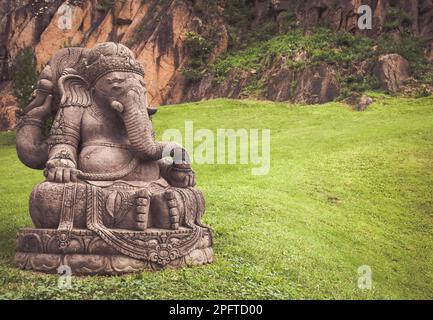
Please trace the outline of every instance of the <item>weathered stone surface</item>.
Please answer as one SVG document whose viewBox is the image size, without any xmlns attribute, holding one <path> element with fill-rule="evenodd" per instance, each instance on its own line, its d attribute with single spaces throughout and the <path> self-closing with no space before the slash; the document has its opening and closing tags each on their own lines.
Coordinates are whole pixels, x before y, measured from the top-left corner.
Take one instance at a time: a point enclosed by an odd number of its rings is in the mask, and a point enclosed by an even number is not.
<svg viewBox="0 0 433 320">
<path fill-rule="evenodd" d="M 409 62 L 401 56 L 397 54 L 389 54 L 387 55 L 383 55 L 379 57 L 378 63 L 375 69 L 375 72 L 380 82 L 381 87 L 385 90 L 390 93 L 394 93 L 398 92 L 401 87 L 402 83 L 410 77 L 410 69 Z"/>
<path fill-rule="evenodd" d="M 331 101 L 339 95 L 339 88 L 334 72 L 331 67 L 324 64 L 317 69 L 307 68 L 295 71 L 277 64 L 275 68 L 271 69 L 268 78 L 267 92 L 266 97 L 271 100 L 280 101 L 288 101 L 288 100 L 310 104 L 322 103 Z"/>
<path fill-rule="evenodd" d="M 4 93 L 0 93 L 0 131 L 10 130 L 15 128 L 16 124 L 17 124 L 16 115 L 17 108 L 15 99 L 13 95 L 6 91 L 2 92 Z"/>
<path fill-rule="evenodd" d="M 19 267 L 44 272 L 55 272 L 60 265 L 68 265 L 74 274 L 117 274 L 141 270 L 209 263 L 212 259 L 212 235 L 210 229 L 199 222 L 205 210 L 203 194 L 195 186 L 195 174 L 191 167 L 187 151 L 177 143 L 156 141 L 150 116 L 156 112 L 148 106 L 144 76 L 144 70 L 130 49 L 119 43 L 103 42 L 90 49 L 75 47 L 60 50 L 43 70 L 34 93 L 34 98 L 25 109 L 16 132 L 16 149 L 20 160 L 29 167 L 44 170 L 45 181 L 35 186 L 30 196 L 29 209 L 35 229 L 24 229 L 18 232 L 16 262 Z M 48 138 L 42 134 L 51 113 L 55 115 Z M 173 158 L 172 162 L 164 161 L 167 156 Z"/>
<path fill-rule="evenodd" d="M 70 268 L 73 275 L 94 275 L 99 274 L 114 275 L 147 270 L 152 271 L 164 268 L 177 268 L 189 265 L 200 265 L 212 263 L 213 259 L 212 242 L 212 235 L 207 230 L 200 241 L 186 255 L 180 256 L 176 253 L 178 243 L 172 244 L 164 238 L 170 238 L 184 237 L 191 233 L 191 230 L 185 229 L 178 231 L 169 230 L 165 231 L 157 230 L 122 232 L 130 239 L 138 238 L 150 243 L 149 248 L 152 258 L 147 260 L 132 258 L 117 251 L 111 247 L 102 239 L 89 230 L 81 229 L 71 229 L 70 241 L 66 247 L 59 247 L 59 232 L 54 229 L 20 229 L 17 234 L 15 263 L 19 268 L 49 273 L 58 273 L 58 267 L 65 266 Z"/>
<path fill-rule="evenodd" d="M 419 36 L 427 40 L 433 40 L 433 0 L 419 0 L 415 1 L 414 5 L 418 2 L 418 12 L 417 19 L 415 19 L 414 23 L 417 23 Z"/>
<path fill-rule="evenodd" d="M 122 1 L 117 1 L 116 4 L 115 11 L 116 23 L 121 25 L 126 24 L 131 24 L 140 7 L 140 3 L 136 1 L 132 0 L 126 0 Z"/>
<path fill-rule="evenodd" d="M 348 31 L 357 32 L 361 32 L 357 27 L 357 22 L 358 18 L 357 9 L 360 5 L 368 5 L 372 8 L 373 16 L 372 30 L 366 33 L 372 35 L 377 35 L 382 31 L 387 19 L 387 14 L 392 7 L 411 16 L 411 31 L 415 34 L 427 39 L 433 39 L 433 0 L 396 1 L 384 0 L 367 0 L 363 1 L 359 0 L 338 1 L 330 0 L 310 0 L 302 1 L 280 0 L 276 1 L 270 0 L 268 2 L 277 15 L 284 15 L 285 12 L 290 11 L 296 13 L 296 19 L 305 29 L 310 30 L 319 24 L 328 26 L 335 30 L 343 29 Z"/>
<path fill-rule="evenodd" d="M 48 26 L 40 36 L 40 40 L 35 49 L 36 60 L 39 67 L 45 66 L 54 53 L 65 46 L 78 45 L 83 36 L 79 37 L 76 33 L 83 33 L 79 29 L 85 16 L 89 13 L 91 6 L 91 2 L 86 2 L 86 6 L 85 9 L 65 3 L 60 6 L 51 20 L 50 24 Z M 77 43 L 71 43 L 73 38 Z"/>
<path fill-rule="evenodd" d="M 277 63 L 276 67 L 270 69 L 268 73 L 267 78 L 269 79 L 266 91 L 266 98 L 270 100 L 281 101 L 285 101 L 294 99 L 296 90 L 298 86 L 297 80 L 295 77 L 295 72 L 287 67 L 283 67 L 278 64 Z"/>
<path fill-rule="evenodd" d="M 374 102 L 373 98 L 369 97 L 370 96 L 363 95 L 360 100 L 358 105 L 358 109 L 360 109 L 365 110 L 367 106 Z"/>
<path fill-rule="evenodd" d="M 227 76 L 225 80 L 219 87 L 217 92 L 217 96 L 221 97 L 240 98 L 242 93 L 243 88 L 245 88 L 248 84 L 252 75 L 253 75 L 251 71 L 233 69 Z"/>
<path fill-rule="evenodd" d="M 294 101 L 301 101 L 309 104 L 312 103 L 324 103 L 332 100 L 339 95 L 339 87 L 335 77 L 334 69 L 327 65 L 321 65 L 318 70 L 308 69 L 301 71 L 297 85 Z"/>
</svg>

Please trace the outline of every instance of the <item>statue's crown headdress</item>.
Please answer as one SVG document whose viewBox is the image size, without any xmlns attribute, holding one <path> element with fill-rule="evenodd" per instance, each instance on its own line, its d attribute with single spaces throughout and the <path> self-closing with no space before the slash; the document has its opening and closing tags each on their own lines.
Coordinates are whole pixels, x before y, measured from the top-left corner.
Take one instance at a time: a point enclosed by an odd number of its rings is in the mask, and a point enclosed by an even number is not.
<svg viewBox="0 0 433 320">
<path fill-rule="evenodd" d="M 98 44 L 89 51 L 88 55 L 83 62 L 83 70 L 81 70 L 83 76 L 88 81 L 89 85 L 94 85 L 99 78 L 110 72 L 117 71 L 134 72 L 144 77 L 144 69 L 135 59 L 133 52 L 125 46 L 121 44 L 112 42 L 105 42 Z"/>
</svg>

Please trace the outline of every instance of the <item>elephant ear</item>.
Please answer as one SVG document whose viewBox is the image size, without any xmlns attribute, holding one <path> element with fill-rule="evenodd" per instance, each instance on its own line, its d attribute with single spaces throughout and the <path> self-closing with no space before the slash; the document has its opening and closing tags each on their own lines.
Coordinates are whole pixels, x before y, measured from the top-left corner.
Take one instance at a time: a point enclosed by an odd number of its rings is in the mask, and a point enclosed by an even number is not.
<svg viewBox="0 0 433 320">
<path fill-rule="evenodd" d="M 61 97 L 60 103 L 60 107 L 76 106 L 85 108 L 91 106 L 91 98 L 90 93 L 87 82 L 72 69 L 67 69 L 61 77 L 59 78 L 58 85 Z"/>
</svg>

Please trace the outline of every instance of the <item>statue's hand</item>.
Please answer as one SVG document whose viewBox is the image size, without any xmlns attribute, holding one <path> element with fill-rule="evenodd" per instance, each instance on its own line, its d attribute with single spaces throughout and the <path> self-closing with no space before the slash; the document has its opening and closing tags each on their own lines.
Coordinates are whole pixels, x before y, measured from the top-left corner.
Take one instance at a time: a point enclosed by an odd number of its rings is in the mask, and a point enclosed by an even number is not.
<svg viewBox="0 0 433 320">
<path fill-rule="evenodd" d="M 195 172 L 191 169 L 189 165 L 179 165 L 173 164 L 168 168 L 167 172 L 167 176 L 166 178 L 169 184 L 175 187 L 182 188 L 192 187 L 196 185 L 195 178 Z"/>
<path fill-rule="evenodd" d="M 46 168 L 44 171 L 44 175 L 46 176 L 47 180 L 52 182 L 63 183 L 74 182 L 78 181 L 77 176 L 79 172 L 75 167 L 75 165 L 73 161 L 66 159 L 51 159 L 46 164 Z"/>
</svg>

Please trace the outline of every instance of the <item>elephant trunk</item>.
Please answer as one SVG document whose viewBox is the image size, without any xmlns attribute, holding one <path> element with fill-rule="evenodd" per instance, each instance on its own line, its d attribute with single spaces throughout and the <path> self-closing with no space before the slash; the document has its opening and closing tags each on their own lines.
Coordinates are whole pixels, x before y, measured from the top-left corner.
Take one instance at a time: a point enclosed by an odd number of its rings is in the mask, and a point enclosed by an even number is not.
<svg viewBox="0 0 433 320">
<path fill-rule="evenodd" d="M 136 152 L 138 157 L 143 160 L 160 160 L 163 156 L 163 151 L 166 144 L 155 141 L 153 134 L 153 127 L 146 109 L 145 90 L 140 86 L 135 86 L 128 89 L 128 92 L 120 99 L 111 102 L 112 108 L 120 112 L 125 125 L 129 140 L 132 146 Z"/>
</svg>

